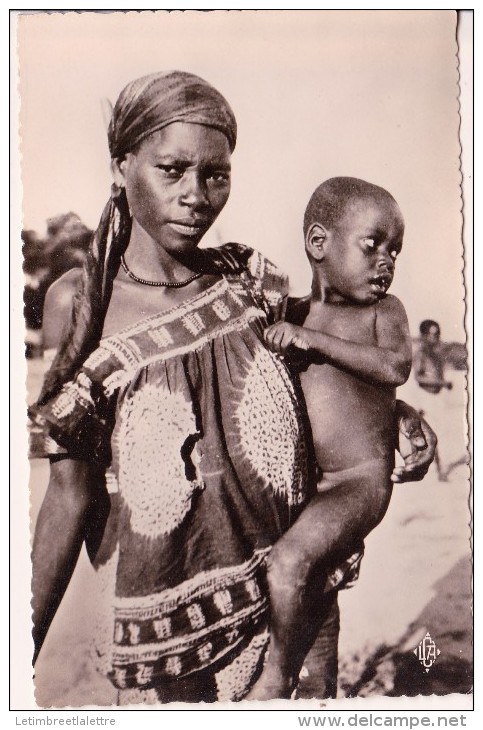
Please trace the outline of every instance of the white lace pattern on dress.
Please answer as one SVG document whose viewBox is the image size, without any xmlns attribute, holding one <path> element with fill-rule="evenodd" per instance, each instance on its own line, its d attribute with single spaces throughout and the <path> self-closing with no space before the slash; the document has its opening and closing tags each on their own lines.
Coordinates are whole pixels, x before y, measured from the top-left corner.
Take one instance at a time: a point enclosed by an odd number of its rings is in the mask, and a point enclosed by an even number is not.
<svg viewBox="0 0 483 730">
<path fill-rule="evenodd" d="M 194 491 L 204 488 L 200 478 L 189 479 L 186 473 L 188 460 L 191 469 L 196 470 L 197 455 L 195 448 L 190 447 L 190 454 L 185 453 L 187 445 L 198 433 L 192 406 L 181 393 L 171 391 L 164 385 L 146 384 L 123 402 L 120 415 L 121 421 L 117 439 L 122 446 L 119 455 L 119 490 L 131 512 L 131 527 L 134 532 L 152 538 L 169 533 L 179 525 L 190 509 Z"/>
</svg>

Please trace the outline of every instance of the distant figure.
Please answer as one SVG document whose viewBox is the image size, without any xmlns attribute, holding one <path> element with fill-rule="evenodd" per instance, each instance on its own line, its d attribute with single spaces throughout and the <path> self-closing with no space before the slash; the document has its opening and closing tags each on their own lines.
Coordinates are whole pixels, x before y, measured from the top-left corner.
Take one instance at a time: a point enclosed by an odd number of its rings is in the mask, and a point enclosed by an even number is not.
<svg viewBox="0 0 483 730">
<path fill-rule="evenodd" d="M 444 404 L 441 397 L 438 397 L 443 389 L 452 390 L 452 383 L 444 378 L 445 363 L 443 349 L 440 339 L 440 325 L 434 320 L 424 320 L 420 325 L 420 335 L 419 346 L 414 354 L 413 372 L 419 385 L 422 390 L 421 411 L 424 415 L 430 418 L 437 428 L 441 425 L 444 415 L 441 411 Z M 449 468 L 444 468 L 442 464 L 441 447 L 436 449 L 435 460 L 439 480 L 445 482 L 448 478 Z"/>
</svg>

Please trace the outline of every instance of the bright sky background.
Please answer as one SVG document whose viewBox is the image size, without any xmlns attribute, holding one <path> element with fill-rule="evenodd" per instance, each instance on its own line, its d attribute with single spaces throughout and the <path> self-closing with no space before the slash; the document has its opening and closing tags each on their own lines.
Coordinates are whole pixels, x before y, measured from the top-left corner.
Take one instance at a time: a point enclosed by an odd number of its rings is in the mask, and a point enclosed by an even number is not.
<svg viewBox="0 0 483 730">
<path fill-rule="evenodd" d="M 302 221 L 305 206 L 316 184 L 335 175 L 353 175 L 386 187 L 398 201 L 406 221 L 405 243 L 391 291 L 401 297 L 407 309 L 413 334 L 424 317 L 441 321 L 444 339 L 464 341 L 460 181 L 456 13 L 449 11 L 314 11 L 296 11 L 85 13 L 21 15 L 18 25 L 20 83 L 24 227 L 43 231 L 47 217 L 74 210 L 91 228 L 96 226 L 110 187 L 109 158 L 100 101 L 106 96 L 114 102 L 123 86 L 133 78 L 162 69 L 185 69 L 208 79 L 228 98 L 238 120 L 239 136 L 233 159 L 233 180 L 230 200 L 206 243 L 237 240 L 260 249 L 290 274 L 293 291 L 301 295 L 310 289 L 310 271 L 303 252 Z"/>
</svg>

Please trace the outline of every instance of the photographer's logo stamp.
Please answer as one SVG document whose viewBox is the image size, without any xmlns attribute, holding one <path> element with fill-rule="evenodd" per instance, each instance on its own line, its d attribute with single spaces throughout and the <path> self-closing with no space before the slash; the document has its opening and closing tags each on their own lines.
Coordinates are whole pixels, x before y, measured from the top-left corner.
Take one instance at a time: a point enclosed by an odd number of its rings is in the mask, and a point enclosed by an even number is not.
<svg viewBox="0 0 483 730">
<path fill-rule="evenodd" d="M 413 651 L 427 673 L 436 660 L 437 656 L 442 652 L 437 648 L 435 643 L 428 632 L 426 634 L 419 644 Z"/>
</svg>

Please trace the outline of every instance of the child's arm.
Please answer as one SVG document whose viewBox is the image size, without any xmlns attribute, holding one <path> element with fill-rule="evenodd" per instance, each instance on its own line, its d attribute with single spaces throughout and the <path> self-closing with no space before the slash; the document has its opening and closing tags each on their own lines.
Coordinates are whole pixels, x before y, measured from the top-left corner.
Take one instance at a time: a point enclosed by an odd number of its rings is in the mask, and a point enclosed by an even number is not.
<svg viewBox="0 0 483 730">
<path fill-rule="evenodd" d="M 403 304 L 395 297 L 389 294 L 377 304 L 375 325 L 377 346 L 356 343 L 317 331 L 284 322 L 277 323 L 265 330 L 265 340 L 272 349 L 284 354 L 289 346 L 294 346 L 304 350 L 313 350 L 323 355 L 328 363 L 345 369 L 374 383 L 396 387 L 402 385 L 410 375 L 412 354 L 411 341 L 407 319 Z"/>
</svg>

